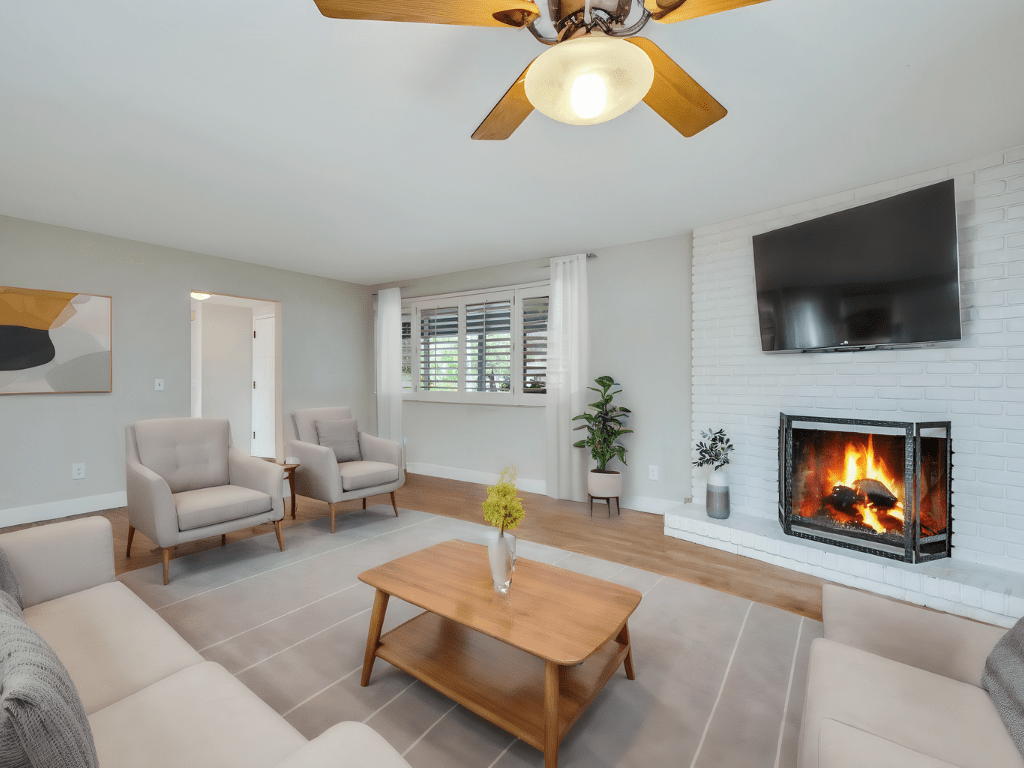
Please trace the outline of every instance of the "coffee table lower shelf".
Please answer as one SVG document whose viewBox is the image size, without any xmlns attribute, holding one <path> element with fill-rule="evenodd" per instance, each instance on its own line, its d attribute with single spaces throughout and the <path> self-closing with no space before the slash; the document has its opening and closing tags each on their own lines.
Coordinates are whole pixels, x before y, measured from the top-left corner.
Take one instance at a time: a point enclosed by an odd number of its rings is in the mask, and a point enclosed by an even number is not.
<svg viewBox="0 0 1024 768">
<path fill-rule="evenodd" d="M 540 658 L 433 613 L 425 612 L 382 636 L 375 655 L 428 685 L 485 719 L 545 753 L 549 763 L 558 759 L 545 751 L 546 718 L 545 691 L 546 662 Z M 558 667 L 557 734 L 555 748 L 603 687 L 625 661 L 630 649 L 628 644 L 614 637 L 579 665 Z"/>
</svg>

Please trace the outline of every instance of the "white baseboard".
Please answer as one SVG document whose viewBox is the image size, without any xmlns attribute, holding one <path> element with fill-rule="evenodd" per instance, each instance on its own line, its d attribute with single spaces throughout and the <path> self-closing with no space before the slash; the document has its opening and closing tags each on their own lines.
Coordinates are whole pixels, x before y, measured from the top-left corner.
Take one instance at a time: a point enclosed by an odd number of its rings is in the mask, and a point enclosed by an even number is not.
<svg viewBox="0 0 1024 768">
<path fill-rule="evenodd" d="M 126 490 L 104 494 L 50 502 L 40 504 L 0 510 L 0 527 L 5 527 L 56 519 L 92 512 L 127 506 Z"/>
<path fill-rule="evenodd" d="M 629 509 L 659 515 L 663 515 L 668 511 L 679 506 L 680 500 L 669 500 L 650 497 L 632 496 L 623 498 L 623 506 Z"/>
<path fill-rule="evenodd" d="M 482 472 L 452 467 L 410 461 L 407 465 L 407 471 L 411 473 L 488 485 L 493 485 L 499 480 L 500 474 Z M 517 488 L 525 492 L 541 494 L 546 494 L 546 481 L 521 478 L 517 478 L 516 484 Z"/>
</svg>

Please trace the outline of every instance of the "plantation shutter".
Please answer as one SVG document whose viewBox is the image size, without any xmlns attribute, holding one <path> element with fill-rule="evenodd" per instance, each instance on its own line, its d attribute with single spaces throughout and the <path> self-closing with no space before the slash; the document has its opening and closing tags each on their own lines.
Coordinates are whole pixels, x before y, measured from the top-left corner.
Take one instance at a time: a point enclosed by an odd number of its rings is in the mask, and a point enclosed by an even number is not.
<svg viewBox="0 0 1024 768">
<path fill-rule="evenodd" d="M 457 392 L 459 380 L 459 306 L 420 308 L 420 333 L 419 386 L 421 391 Z"/>
<path fill-rule="evenodd" d="M 522 312 L 522 391 L 525 395 L 546 394 L 547 333 L 549 300 L 547 296 L 526 297 L 521 300 Z"/>
<path fill-rule="evenodd" d="M 466 304 L 465 393 L 510 393 L 512 380 L 512 297 Z"/>
<path fill-rule="evenodd" d="M 412 309 L 407 307 L 402 309 L 401 322 L 401 389 L 403 393 L 412 392 L 412 369 L 413 355 L 412 332 Z"/>
</svg>

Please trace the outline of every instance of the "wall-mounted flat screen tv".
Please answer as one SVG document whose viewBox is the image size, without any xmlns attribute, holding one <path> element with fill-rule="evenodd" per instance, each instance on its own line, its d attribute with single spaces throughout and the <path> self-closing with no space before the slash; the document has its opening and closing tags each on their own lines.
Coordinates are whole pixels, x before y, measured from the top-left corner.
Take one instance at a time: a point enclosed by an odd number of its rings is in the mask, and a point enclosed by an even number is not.
<svg viewBox="0 0 1024 768">
<path fill-rule="evenodd" d="M 834 351 L 935 342 L 961 338 L 957 236 L 953 181 L 949 180 L 752 237 L 758 309 L 762 349 L 767 352 Z"/>
</svg>

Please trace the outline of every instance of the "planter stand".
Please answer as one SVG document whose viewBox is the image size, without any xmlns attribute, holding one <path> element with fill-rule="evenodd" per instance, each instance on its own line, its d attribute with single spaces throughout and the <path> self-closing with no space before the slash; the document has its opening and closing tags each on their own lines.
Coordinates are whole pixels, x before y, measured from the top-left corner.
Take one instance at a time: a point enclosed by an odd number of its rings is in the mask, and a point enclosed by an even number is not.
<svg viewBox="0 0 1024 768">
<path fill-rule="evenodd" d="M 616 504 L 617 514 L 621 516 L 621 510 L 618 496 L 606 497 L 595 496 L 588 494 L 590 505 L 590 513 L 593 517 L 593 503 L 595 499 L 604 500 L 608 506 L 608 516 L 610 519 L 611 513 L 611 500 L 614 499 Z"/>
</svg>

